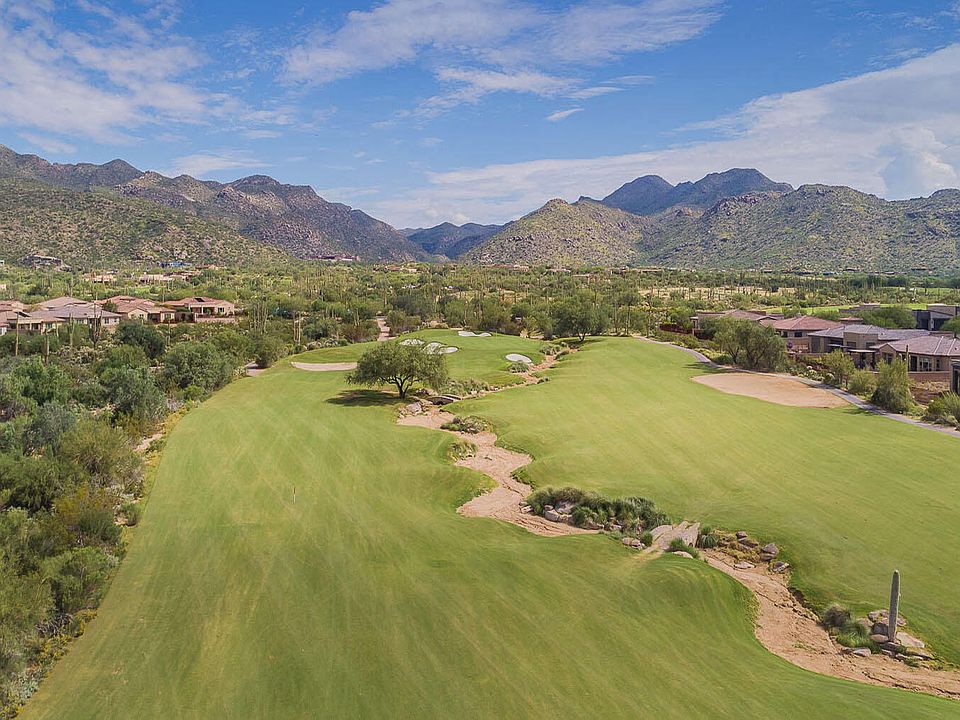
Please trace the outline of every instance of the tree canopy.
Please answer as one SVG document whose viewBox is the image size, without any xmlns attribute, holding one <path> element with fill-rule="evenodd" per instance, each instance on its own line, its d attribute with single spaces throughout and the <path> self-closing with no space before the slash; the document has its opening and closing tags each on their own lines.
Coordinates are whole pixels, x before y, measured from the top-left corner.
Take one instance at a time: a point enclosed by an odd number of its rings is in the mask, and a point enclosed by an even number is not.
<svg viewBox="0 0 960 720">
<path fill-rule="evenodd" d="M 734 363 L 746 369 L 769 371 L 778 369 L 784 364 L 786 355 L 784 343 L 773 329 L 750 321 L 723 319 L 719 324 L 715 339 L 722 350 L 730 355 Z"/>
<path fill-rule="evenodd" d="M 430 352 L 425 346 L 417 344 L 403 344 L 397 341 L 388 341 L 378 344 L 363 354 L 359 360 L 355 371 L 348 376 L 348 382 L 358 385 L 374 386 L 393 383 L 397 388 L 402 399 L 415 382 L 421 382 L 435 389 L 441 389 L 449 379 L 445 356 L 440 353 Z"/>
</svg>

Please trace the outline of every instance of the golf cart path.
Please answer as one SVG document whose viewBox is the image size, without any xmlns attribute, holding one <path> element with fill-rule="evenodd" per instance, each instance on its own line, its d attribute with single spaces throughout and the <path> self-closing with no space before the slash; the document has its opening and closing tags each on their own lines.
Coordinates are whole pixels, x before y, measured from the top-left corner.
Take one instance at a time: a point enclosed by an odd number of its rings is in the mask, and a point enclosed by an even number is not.
<svg viewBox="0 0 960 720">
<path fill-rule="evenodd" d="M 919 667 L 915 668 L 881 654 L 859 657 L 843 652 L 819 624 L 815 614 L 801 605 L 790 591 L 784 576 L 774 574 L 761 565 L 747 569 L 734 568 L 735 560 L 718 551 L 701 551 L 710 566 L 734 578 L 752 592 L 757 599 L 758 611 L 755 626 L 755 636 L 769 651 L 804 669 L 821 674 L 873 685 L 905 689 L 960 700 L 960 672 Z"/>
<path fill-rule="evenodd" d="M 812 379 L 777 373 L 762 373 L 746 370 L 734 370 L 717 364 L 701 353 L 693 349 L 639 335 L 633 335 L 638 339 L 645 342 L 672 347 L 682 351 L 693 357 L 700 362 L 714 369 L 723 371 L 789 379 L 832 394 L 840 398 L 862 410 L 906 424 L 958 438 L 960 438 L 960 431 L 944 427 L 899 414 L 889 412 L 855 395 Z"/>
</svg>

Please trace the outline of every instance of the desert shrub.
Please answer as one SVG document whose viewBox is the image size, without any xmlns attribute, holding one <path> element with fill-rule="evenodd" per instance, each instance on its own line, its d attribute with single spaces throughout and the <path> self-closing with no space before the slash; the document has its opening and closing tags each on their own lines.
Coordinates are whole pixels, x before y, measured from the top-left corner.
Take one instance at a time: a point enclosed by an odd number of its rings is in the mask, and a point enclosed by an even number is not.
<svg viewBox="0 0 960 720">
<path fill-rule="evenodd" d="M 444 391 L 461 396 L 473 395 L 482 392 L 488 391 L 491 388 L 489 384 L 480 380 L 470 378 L 468 379 L 451 379 L 444 387 Z"/>
<path fill-rule="evenodd" d="M 527 372 L 530 368 L 529 364 L 522 362 L 513 362 L 509 365 L 508 370 L 509 372 L 518 374 Z"/>
<path fill-rule="evenodd" d="M 697 549 L 684 543 L 680 538 L 675 538 L 669 543 L 668 552 L 686 552 L 695 557 L 699 557 L 699 553 Z"/>
<path fill-rule="evenodd" d="M 614 522 L 622 526 L 625 532 L 633 533 L 667 523 L 667 516 L 658 510 L 652 501 L 641 497 L 607 498 L 594 492 L 585 492 L 575 487 L 537 489 L 526 499 L 537 514 L 542 514 L 544 505 L 556 506 L 562 503 L 571 503 L 575 506 L 571 513 L 571 520 L 579 526 L 585 525 L 589 519 L 598 524 Z"/>
<path fill-rule="evenodd" d="M 697 546 L 701 548 L 708 549 L 716 547 L 719 542 L 719 534 L 710 527 L 708 526 L 702 526 L 697 539 Z"/>
<path fill-rule="evenodd" d="M 877 652 L 879 649 L 878 645 L 867 636 L 856 631 L 848 630 L 845 629 L 837 634 L 835 639 L 841 646 L 852 648 L 859 648 L 863 647 L 868 648 L 873 652 Z M 854 623 L 853 626 L 863 628 L 855 623 Z"/>
<path fill-rule="evenodd" d="M 839 604 L 834 603 L 827 607 L 824 611 L 821 617 L 822 624 L 828 628 L 843 628 L 850 624 L 851 616 L 849 610 L 845 607 Z"/>
<path fill-rule="evenodd" d="M 728 353 L 724 352 L 718 352 L 720 353 L 715 353 L 711 359 L 715 363 L 721 365 L 733 365 L 733 360 L 732 356 Z"/>
<path fill-rule="evenodd" d="M 474 416 L 456 416 L 452 419 L 441 426 L 445 430 L 472 434 L 476 434 L 485 431 L 489 429 L 489 423 L 481 418 Z"/>
<path fill-rule="evenodd" d="M 898 358 L 889 363 L 880 363 L 876 387 L 871 400 L 885 410 L 896 413 L 904 413 L 911 409 L 913 401 L 909 385 L 909 378 L 906 363 Z"/>
<path fill-rule="evenodd" d="M 873 374 L 868 371 L 859 369 L 853 371 L 848 379 L 847 389 L 851 394 L 866 396 L 872 395 L 876 388 L 876 382 Z"/>
<path fill-rule="evenodd" d="M 638 539 L 647 547 L 652 546 L 653 542 L 653 537 L 651 531 L 644 531 L 638 535 Z"/>
<path fill-rule="evenodd" d="M 448 456 L 454 461 L 476 456 L 477 446 L 468 441 L 457 439 L 448 447 Z"/>
<path fill-rule="evenodd" d="M 50 581 L 53 596 L 58 609 L 64 613 L 74 613 L 81 609 L 96 607 L 102 597 L 110 571 L 117 565 L 117 558 L 96 547 L 80 547 L 51 558 L 45 563 L 44 570 Z"/>
<path fill-rule="evenodd" d="M 139 522 L 142 516 L 142 508 L 140 504 L 132 502 L 127 502 L 121 506 L 120 511 L 124 519 L 127 526 L 136 526 Z"/>
<path fill-rule="evenodd" d="M 927 408 L 925 416 L 931 420 L 939 422 L 947 422 L 960 423 L 960 396 L 955 393 L 947 393 L 930 401 Z"/>
</svg>

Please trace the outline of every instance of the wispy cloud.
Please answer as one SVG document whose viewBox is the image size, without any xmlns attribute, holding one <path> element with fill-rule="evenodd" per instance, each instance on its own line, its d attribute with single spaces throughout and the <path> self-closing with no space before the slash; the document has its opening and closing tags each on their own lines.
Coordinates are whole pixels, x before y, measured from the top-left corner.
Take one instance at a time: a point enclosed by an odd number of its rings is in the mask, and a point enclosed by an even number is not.
<svg viewBox="0 0 960 720">
<path fill-rule="evenodd" d="M 29 132 L 20 132 L 19 135 L 28 142 L 36 146 L 49 153 L 60 154 L 72 154 L 76 152 L 76 148 L 72 144 L 53 138 Z"/>
<path fill-rule="evenodd" d="M 709 172 L 752 165 L 774 179 L 793 183 L 824 182 L 847 185 L 890 198 L 917 196 L 960 184 L 960 109 L 952 89 L 960 86 L 960 47 L 959 43 L 895 67 L 800 91 L 761 97 L 743 106 L 734 114 L 703 125 L 712 128 L 714 139 L 677 145 L 660 150 L 590 158 L 553 158 L 428 174 L 428 184 L 393 199 L 373 204 L 372 209 L 398 225 L 415 225 L 423 218 L 466 216 L 478 222 L 500 222 L 530 211 L 552 197 L 604 196 L 626 181 L 647 173 L 657 173 L 673 181 L 696 179 Z"/>
<path fill-rule="evenodd" d="M 199 52 L 162 29 L 174 6 L 170 3 L 153 3 L 141 17 L 121 15 L 104 5 L 86 0 L 78 0 L 79 9 L 103 25 L 95 33 L 59 27 L 55 21 L 53 4 L 47 1 L 28 3 L 15 0 L 0 5 L 0 124 L 113 143 L 128 141 L 131 132 L 148 124 L 164 121 L 194 123 L 226 113 L 232 101 L 224 95 L 205 92 L 183 78 L 205 61 Z"/>
<path fill-rule="evenodd" d="M 584 108 L 576 107 L 578 108 L 573 108 L 557 111 L 548 115 L 545 119 L 550 122 L 558 122 L 576 113 L 581 112 Z"/>
<path fill-rule="evenodd" d="M 363 73 L 421 61 L 441 65 L 435 74 L 441 85 L 452 86 L 422 102 L 414 115 L 435 115 L 463 103 L 473 103 L 493 92 L 515 92 L 549 96 L 565 93 L 576 99 L 585 99 L 616 91 L 613 87 L 588 86 L 577 76 L 588 67 L 611 62 L 631 53 L 650 51 L 697 37 L 720 17 L 721 0 L 643 0 L 631 4 L 604 0 L 586 0 L 555 10 L 528 2 L 501 0 L 388 0 L 371 10 L 350 12 L 339 29 L 318 28 L 285 55 L 285 73 L 291 81 L 312 84 L 324 84 Z M 646 76 L 634 75 L 624 79 L 623 84 L 648 81 Z"/>
<path fill-rule="evenodd" d="M 212 173 L 225 170 L 254 169 L 268 167 L 270 166 L 242 151 L 223 151 L 221 152 L 201 152 L 175 158 L 170 161 L 170 166 L 160 172 L 165 175 L 174 176 L 185 174 L 202 179 Z"/>
</svg>

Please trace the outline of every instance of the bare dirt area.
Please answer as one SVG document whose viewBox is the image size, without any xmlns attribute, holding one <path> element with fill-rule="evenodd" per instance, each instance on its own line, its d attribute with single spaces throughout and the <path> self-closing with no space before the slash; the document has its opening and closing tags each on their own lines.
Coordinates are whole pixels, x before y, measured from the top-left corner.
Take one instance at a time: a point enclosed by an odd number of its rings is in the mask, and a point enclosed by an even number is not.
<svg viewBox="0 0 960 720">
<path fill-rule="evenodd" d="M 844 399 L 826 390 L 810 386 L 789 377 L 740 372 L 726 372 L 696 376 L 691 378 L 696 382 L 726 393 L 750 397 L 786 406 L 816 408 L 833 408 L 846 406 L 850 404 Z"/>
<path fill-rule="evenodd" d="M 290 364 L 297 369 L 313 372 L 347 371 L 355 369 L 358 363 L 354 362 L 328 363 L 307 363 L 294 361 Z"/>
<path fill-rule="evenodd" d="M 772 573 L 762 566 L 745 569 L 734 568 L 735 560 L 717 551 L 701 551 L 711 566 L 729 575 L 753 592 L 759 607 L 755 630 L 758 640 L 770 651 L 800 667 L 813 672 L 874 685 L 899 688 L 960 700 L 960 672 L 910 666 L 886 656 L 877 654 L 861 657 L 844 653 L 819 624 L 815 614 L 801 605 L 788 589 L 785 576 Z"/>
</svg>

